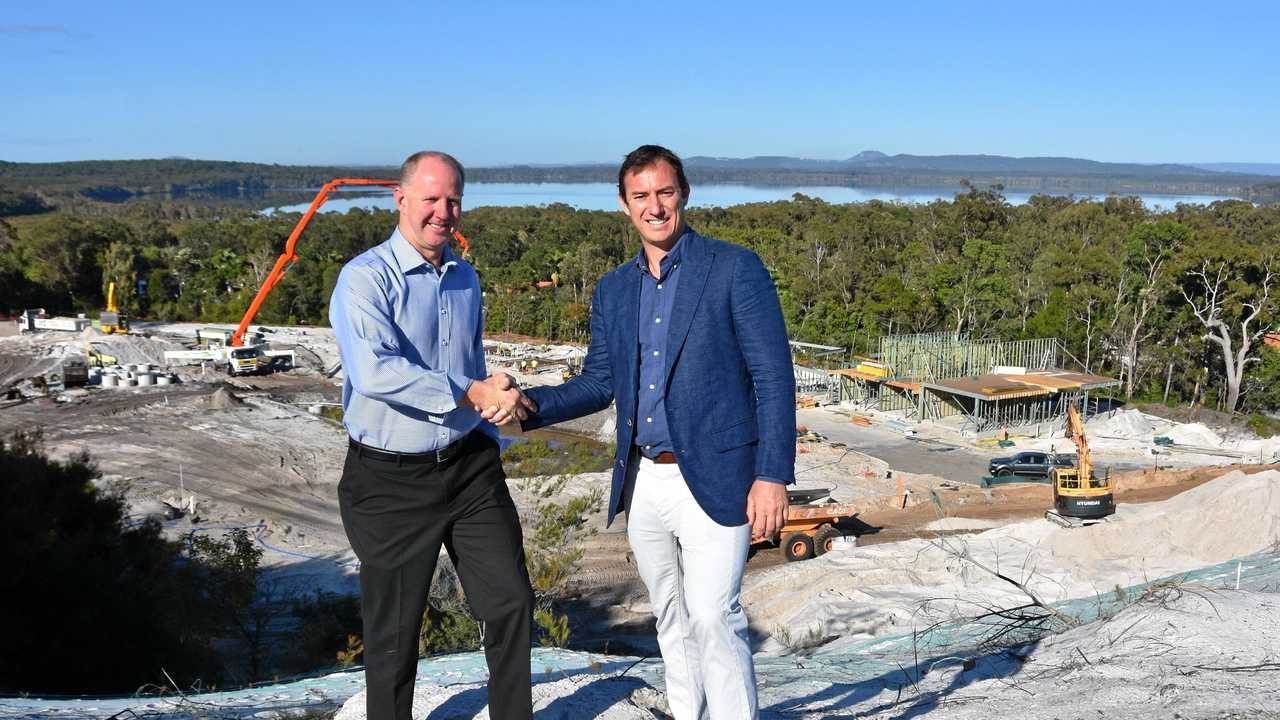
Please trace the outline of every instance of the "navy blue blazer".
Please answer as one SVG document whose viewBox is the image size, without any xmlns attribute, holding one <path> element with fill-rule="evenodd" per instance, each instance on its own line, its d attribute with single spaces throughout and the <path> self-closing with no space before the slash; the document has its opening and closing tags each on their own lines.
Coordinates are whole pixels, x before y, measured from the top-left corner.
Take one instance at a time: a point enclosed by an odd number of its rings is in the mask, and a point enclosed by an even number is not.
<svg viewBox="0 0 1280 720">
<path fill-rule="evenodd" d="M 716 522 L 730 527 L 746 523 L 746 497 L 754 480 L 761 477 L 787 484 L 794 482 L 795 440 L 795 381 L 786 331 L 776 290 L 760 258 L 747 248 L 690 233 L 682 246 L 681 274 L 668 331 L 665 403 L 669 430 L 680 470 L 699 506 Z M 634 448 L 639 373 L 638 334 L 640 276 L 632 259 L 598 281 L 591 311 L 591 341 L 581 374 L 559 386 L 531 388 L 527 393 L 540 409 L 521 425 L 527 430 L 598 412 L 617 400 L 617 449 L 608 514 L 609 524 L 621 508 L 623 486 L 629 470 L 639 457 Z"/>
</svg>

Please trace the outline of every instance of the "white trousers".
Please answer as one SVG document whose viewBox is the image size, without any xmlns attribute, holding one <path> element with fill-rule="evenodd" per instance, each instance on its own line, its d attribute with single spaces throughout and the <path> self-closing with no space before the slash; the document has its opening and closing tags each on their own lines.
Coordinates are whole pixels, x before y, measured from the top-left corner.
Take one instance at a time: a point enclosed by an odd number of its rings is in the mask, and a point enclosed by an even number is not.
<svg viewBox="0 0 1280 720">
<path fill-rule="evenodd" d="M 733 527 L 719 525 L 701 510 L 675 464 L 656 464 L 641 456 L 627 504 L 627 533 L 640 575 L 647 588 L 657 623 L 657 639 L 664 662 L 667 700 L 675 720 L 699 720 L 708 716 L 713 720 L 752 720 L 758 717 L 755 673 L 747 636 L 748 621 L 740 603 L 741 582 L 750 540 L 750 524 Z"/>
</svg>

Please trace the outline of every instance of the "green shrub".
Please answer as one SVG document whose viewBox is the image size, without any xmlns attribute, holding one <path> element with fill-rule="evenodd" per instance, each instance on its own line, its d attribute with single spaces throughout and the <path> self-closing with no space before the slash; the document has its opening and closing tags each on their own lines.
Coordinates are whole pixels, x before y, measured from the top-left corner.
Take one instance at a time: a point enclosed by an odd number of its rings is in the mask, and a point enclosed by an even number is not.
<svg viewBox="0 0 1280 720">
<path fill-rule="evenodd" d="M 99 474 L 86 454 L 79 454 L 64 463 L 48 459 L 41 450 L 39 435 L 15 434 L 8 443 L 0 439 L 0 526 L 5 534 L 0 546 L 0 562 L 6 569 L 0 585 L 8 622 L 5 651 L 0 654 L 0 692 L 109 693 L 132 692 L 145 683 L 168 684 L 159 669 L 163 667 L 179 682 L 218 677 L 208 645 L 207 626 L 200 621 L 208 607 L 192 592 L 192 567 L 179 561 L 179 545 L 163 538 L 156 520 L 130 520 L 123 497 L 96 487 Z"/>
<path fill-rule="evenodd" d="M 358 636 L 362 630 L 360 602 L 356 596 L 318 591 L 313 595 L 296 598 L 291 602 L 291 614 L 298 624 L 290 636 L 291 650 L 286 673 L 304 672 L 353 660 L 344 654 L 351 651 L 352 636 Z"/>
<path fill-rule="evenodd" d="M 1280 434 L 1280 419 L 1275 418 L 1265 415 L 1254 413 L 1247 419 L 1246 426 L 1260 438 L 1269 438 Z"/>
</svg>

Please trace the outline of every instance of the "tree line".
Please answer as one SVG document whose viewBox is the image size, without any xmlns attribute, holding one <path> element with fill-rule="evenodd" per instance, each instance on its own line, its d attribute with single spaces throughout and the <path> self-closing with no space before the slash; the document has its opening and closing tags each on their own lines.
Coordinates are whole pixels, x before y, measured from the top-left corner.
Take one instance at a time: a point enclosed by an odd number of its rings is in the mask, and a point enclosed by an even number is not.
<svg viewBox="0 0 1280 720">
<path fill-rule="evenodd" d="M 1041 195 L 1018 207 L 1008 203 L 998 187 L 959 192 L 953 200 L 911 205 L 875 201 L 838 206 L 798 194 L 790 201 L 688 211 L 689 222 L 701 232 L 750 247 L 761 255 L 776 281 L 791 334 L 797 339 L 850 347 L 852 353 L 872 353 L 884 334 L 947 331 L 991 340 L 1059 336 L 1074 368 L 1121 378 L 1124 397 L 1261 411 L 1280 408 L 1280 357 L 1263 343 L 1263 332 L 1276 326 L 1280 295 L 1280 208 L 1233 200 L 1153 212 L 1132 196 L 1087 200 Z M 169 320 L 238 321 L 300 216 L 158 202 L 68 209 L 0 221 L 0 285 L 9 308 L 43 306 L 60 311 L 100 309 L 108 282 L 116 282 L 119 302 L 135 315 Z M 487 330 L 578 342 L 588 341 L 590 300 L 597 278 L 638 252 L 638 239 L 621 213 L 578 210 L 556 203 L 545 207 L 485 207 L 467 212 L 463 227 L 484 286 Z M 344 262 L 386 238 L 396 221 L 394 212 L 355 210 L 315 217 L 298 247 L 301 258 L 257 316 L 262 323 L 326 324 L 329 295 Z"/>
</svg>

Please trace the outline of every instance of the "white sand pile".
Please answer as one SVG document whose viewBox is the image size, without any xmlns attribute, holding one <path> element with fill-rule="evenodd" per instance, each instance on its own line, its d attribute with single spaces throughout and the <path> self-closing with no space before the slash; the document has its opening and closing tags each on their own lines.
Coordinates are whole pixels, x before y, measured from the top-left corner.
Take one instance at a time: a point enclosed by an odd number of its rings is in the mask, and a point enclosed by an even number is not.
<svg viewBox="0 0 1280 720">
<path fill-rule="evenodd" d="M 1042 641 L 1022 663 L 1002 655 L 982 657 L 973 670 L 965 671 L 958 662 L 937 666 L 913 687 L 897 696 L 887 691 L 865 703 L 828 705 L 825 712 L 804 713 L 805 706 L 788 717 L 807 718 L 864 716 L 879 712 L 897 700 L 894 717 L 915 717 L 911 710 L 932 720 L 985 720 L 992 717 L 1060 718 L 1274 718 L 1278 706 L 1275 674 L 1276 648 L 1280 648 L 1280 625 L 1273 621 L 1280 609 L 1280 597 L 1272 593 L 1173 589 L 1130 606 L 1108 621 L 1092 623 Z"/>
<path fill-rule="evenodd" d="M 1178 424 L 1162 434 L 1171 438 L 1176 444 L 1206 447 L 1224 447 L 1224 441 L 1218 434 L 1201 423 L 1192 423 L 1188 424 Z"/>
<path fill-rule="evenodd" d="M 1086 423 L 1086 431 L 1093 437 L 1102 437 L 1151 440 L 1155 435 L 1160 434 L 1159 429 L 1168 426 L 1168 422 L 1135 409 L 1117 411 L 1110 415 L 1097 416 Z M 1060 431 L 1056 434 L 1061 435 Z"/>
<path fill-rule="evenodd" d="M 999 527 L 1006 524 L 1000 521 L 971 518 L 946 517 L 932 522 L 925 526 L 925 530 L 936 531 L 984 530 Z"/>
<path fill-rule="evenodd" d="M 862 547 L 844 546 L 814 560 L 777 566 L 744 580 L 743 603 L 755 628 L 773 636 L 841 638 L 827 647 L 837 652 L 841 643 L 900 632 L 974 610 L 975 602 L 1010 607 L 1026 602 L 1025 596 L 963 556 L 1026 584 L 1047 603 L 1093 596 L 1261 551 L 1280 542 L 1280 470 L 1248 475 L 1236 471 L 1161 503 L 1122 506 L 1108 522 L 1084 528 L 1064 529 L 1044 520 L 1028 521 L 961 538 L 954 537 Z M 766 644 L 764 651 L 781 651 L 777 644 Z"/>
<path fill-rule="evenodd" d="M 1247 453 L 1250 460 L 1255 455 L 1259 458 L 1259 462 L 1280 462 L 1280 435 L 1271 438 L 1247 440 L 1241 442 L 1237 448 L 1241 452 Z"/>
</svg>

